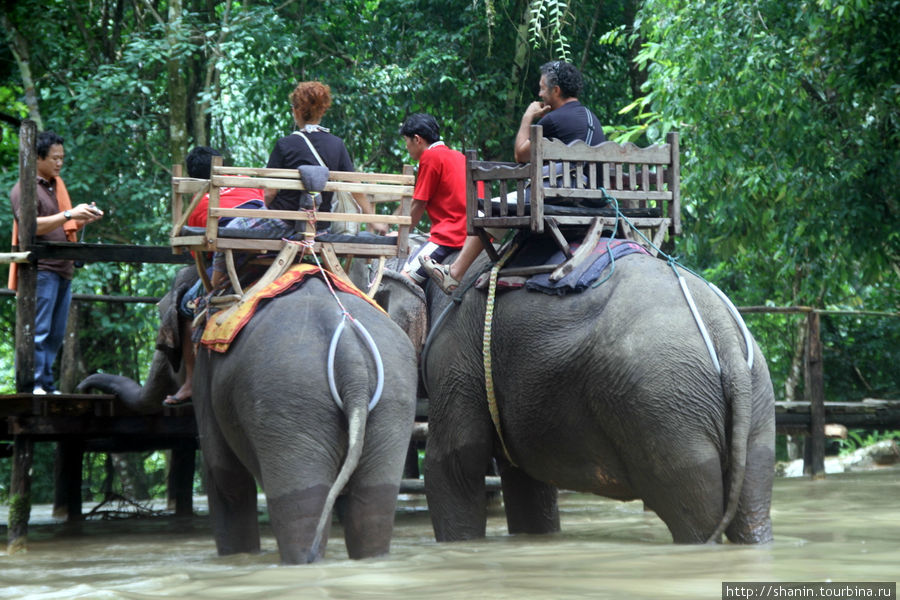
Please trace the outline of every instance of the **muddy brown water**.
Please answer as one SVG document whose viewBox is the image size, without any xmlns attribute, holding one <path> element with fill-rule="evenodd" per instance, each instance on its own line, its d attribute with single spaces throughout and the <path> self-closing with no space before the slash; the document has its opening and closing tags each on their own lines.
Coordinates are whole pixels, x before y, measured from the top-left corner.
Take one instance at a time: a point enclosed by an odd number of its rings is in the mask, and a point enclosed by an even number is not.
<svg viewBox="0 0 900 600">
<path fill-rule="evenodd" d="M 621 503 L 588 495 L 563 492 L 560 497 L 562 533 L 548 536 L 507 536 L 501 506 L 491 507 L 486 540 L 438 545 L 434 540 L 423 496 L 402 496 L 390 556 L 360 561 L 348 561 L 339 524 L 333 527 L 324 562 L 298 567 L 280 567 L 274 538 L 264 525 L 261 554 L 217 557 L 201 498 L 196 502 L 199 515 L 186 521 L 167 517 L 89 522 L 72 526 L 51 522 L 48 506 L 34 507 L 28 552 L 11 555 L 0 552 L 0 598 L 57 599 L 140 599 L 157 598 L 274 599 L 413 598 L 446 599 L 597 598 L 601 599 L 720 598 L 722 581 L 783 581 L 834 582 L 897 581 L 900 570 L 900 466 L 875 471 L 832 475 L 819 481 L 797 478 L 776 480 L 773 501 L 774 543 L 753 548 L 732 545 L 678 546 L 671 544 L 667 529 L 653 513 L 644 512 L 640 502 Z M 5 512 L 0 512 L 0 533 L 5 539 Z"/>
</svg>

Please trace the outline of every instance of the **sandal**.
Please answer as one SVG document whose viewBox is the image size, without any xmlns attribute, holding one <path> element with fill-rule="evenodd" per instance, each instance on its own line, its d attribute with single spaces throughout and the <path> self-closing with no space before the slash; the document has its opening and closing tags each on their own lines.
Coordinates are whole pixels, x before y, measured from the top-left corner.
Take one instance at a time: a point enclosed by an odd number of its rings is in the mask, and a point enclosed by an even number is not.
<svg viewBox="0 0 900 600">
<path fill-rule="evenodd" d="M 449 265 L 442 264 L 438 263 L 429 256 L 420 256 L 419 261 L 422 267 L 438 287 L 446 294 L 452 294 L 459 286 L 460 282 L 451 276 Z"/>
<path fill-rule="evenodd" d="M 162 402 L 163 406 L 170 407 L 183 406 L 192 404 L 192 397 L 190 396 L 184 398 L 180 398 L 175 395 L 167 395 Z"/>
</svg>

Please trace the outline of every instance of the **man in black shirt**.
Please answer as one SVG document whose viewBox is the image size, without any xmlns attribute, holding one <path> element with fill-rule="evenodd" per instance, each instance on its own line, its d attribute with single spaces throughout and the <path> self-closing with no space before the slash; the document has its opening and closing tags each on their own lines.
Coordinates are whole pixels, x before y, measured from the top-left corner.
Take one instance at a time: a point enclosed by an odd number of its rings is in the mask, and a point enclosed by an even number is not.
<svg viewBox="0 0 900 600">
<path fill-rule="evenodd" d="M 589 145 L 596 145 L 606 141 L 600 122 L 594 113 L 582 105 L 577 98 L 583 87 L 582 74 L 571 64 L 563 61 L 551 61 L 540 67 L 539 96 L 542 100 L 532 102 L 523 114 L 514 145 L 515 160 L 520 163 L 530 162 L 530 127 L 536 119 L 543 128 L 543 138 L 555 139 L 568 143 L 577 140 L 585 141 Z M 466 271 L 482 250 L 482 244 L 478 236 L 468 236 L 455 261 L 449 264 L 437 264 L 426 257 L 420 257 L 423 268 L 441 289 L 450 294 L 458 285 Z"/>
<path fill-rule="evenodd" d="M 550 139 L 555 138 L 567 143 L 577 140 L 583 140 L 589 145 L 596 145 L 606 140 L 599 119 L 588 109 L 581 104 L 577 97 L 583 87 L 583 78 L 579 71 L 569 63 L 561 61 L 553 61 L 540 66 L 541 76 L 539 84 L 539 96 L 542 100 L 532 102 L 523 114 L 515 142 L 515 158 L 517 162 L 525 163 L 530 161 L 530 128 L 536 119 L 540 119 L 537 124 L 543 126 L 543 137 Z"/>
</svg>

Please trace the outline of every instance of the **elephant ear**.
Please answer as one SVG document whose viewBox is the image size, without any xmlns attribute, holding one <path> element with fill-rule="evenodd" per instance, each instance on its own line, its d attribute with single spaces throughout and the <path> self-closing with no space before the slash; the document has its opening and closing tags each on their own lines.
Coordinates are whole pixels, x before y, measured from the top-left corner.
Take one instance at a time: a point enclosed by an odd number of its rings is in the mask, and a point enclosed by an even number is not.
<svg viewBox="0 0 900 600">
<path fill-rule="evenodd" d="M 195 268 L 185 267 L 176 274 L 172 287 L 162 298 L 157 305 L 160 318 L 160 325 L 156 342 L 156 348 L 165 355 L 175 371 L 180 369 L 182 358 L 182 342 L 180 333 L 178 307 L 184 295 L 194 284 L 198 278 Z"/>
</svg>

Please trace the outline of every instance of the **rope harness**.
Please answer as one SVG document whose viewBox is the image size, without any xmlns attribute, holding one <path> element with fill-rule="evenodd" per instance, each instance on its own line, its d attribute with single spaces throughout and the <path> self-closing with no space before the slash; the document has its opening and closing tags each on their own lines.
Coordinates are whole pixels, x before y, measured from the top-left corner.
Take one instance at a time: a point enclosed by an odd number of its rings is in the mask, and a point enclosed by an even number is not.
<svg viewBox="0 0 900 600">
<path fill-rule="evenodd" d="M 499 412 L 493 382 L 491 351 L 492 327 L 493 314 L 495 306 L 497 281 L 499 271 L 508 259 L 514 254 L 517 244 L 513 243 L 510 247 L 491 268 L 487 295 L 482 350 L 485 378 L 486 394 L 491 418 L 500 441 L 504 454 L 513 466 L 517 466 L 513 460 L 504 440 L 501 430 Z"/>
<path fill-rule="evenodd" d="M 379 402 L 384 386 L 384 370 L 382 357 L 373 338 L 363 324 L 353 317 L 344 306 L 333 287 L 327 274 L 314 250 L 314 241 L 309 239 L 302 241 L 295 241 L 284 239 L 285 243 L 298 245 L 302 247 L 301 260 L 309 252 L 322 274 L 324 280 L 341 313 L 341 321 L 332 335 L 327 360 L 327 376 L 329 387 L 332 397 L 339 409 L 343 412 L 344 408 L 335 380 L 335 356 L 338 343 L 349 321 L 366 343 L 376 365 L 376 387 L 368 404 L 368 410 L 371 411 Z"/>
</svg>

